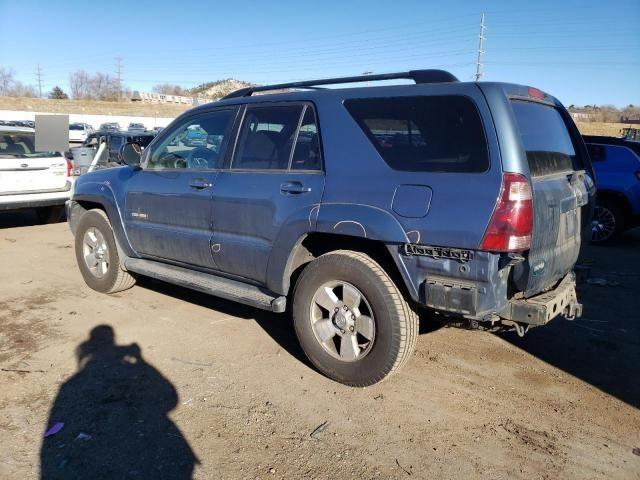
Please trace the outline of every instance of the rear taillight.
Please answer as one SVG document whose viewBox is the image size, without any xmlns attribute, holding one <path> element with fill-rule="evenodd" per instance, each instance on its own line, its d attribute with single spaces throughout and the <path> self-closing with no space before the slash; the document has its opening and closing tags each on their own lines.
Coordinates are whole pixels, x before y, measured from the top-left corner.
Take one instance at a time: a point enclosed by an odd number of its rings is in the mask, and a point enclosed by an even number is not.
<svg viewBox="0 0 640 480">
<path fill-rule="evenodd" d="M 73 166 L 72 162 L 68 159 L 66 159 L 67 171 L 67 177 L 71 177 L 73 174 Z"/>
<path fill-rule="evenodd" d="M 482 250 L 505 252 L 523 251 L 530 248 L 533 225 L 533 206 L 531 185 L 523 175 L 514 173 L 503 173 L 501 191 L 496 205 L 481 245 Z"/>
</svg>

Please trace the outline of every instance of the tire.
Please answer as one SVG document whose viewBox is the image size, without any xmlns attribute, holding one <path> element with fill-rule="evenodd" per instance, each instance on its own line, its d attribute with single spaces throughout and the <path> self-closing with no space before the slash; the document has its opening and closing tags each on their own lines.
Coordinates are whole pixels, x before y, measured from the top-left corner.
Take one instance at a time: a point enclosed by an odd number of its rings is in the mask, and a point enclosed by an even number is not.
<svg viewBox="0 0 640 480">
<path fill-rule="evenodd" d="M 367 255 L 359 252 L 343 250 L 325 254 L 310 263 L 303 271 L 295 287 L 293 306 L 293 317 L 296 334 L 303 350 L 313 365 L 326 376 L 341 383 L 356 387 L 364 387 L 380 382 L 400 369 L 413 352 L 418 334 L 418 316 L 390 277 L 377 262 Z"/>
<path fill-rule="evenodd" d="M 103 293 L 114 293 L 131 288 L 136 282 L 136 278 L 120 267 L 120 261 L 111 225 L 105 212 L 99 209 L 92 209 L 83 214 L 79 221 L 75 236 L 75 250 L 77 263 L 85 282 L 90 288 Z M 89 266 L 95 263 L 94 267 Z"/>
<path fill-rule="evenodd" d="M 625 230 L 626 218 L 623 209 L 616 203 L 608 199 L 602 199 L 597 202 L 592 221 L 592 232 L 591 241 L 595 244 L 605 244 L 615 240 L 620 237 Z"/>
</svg>

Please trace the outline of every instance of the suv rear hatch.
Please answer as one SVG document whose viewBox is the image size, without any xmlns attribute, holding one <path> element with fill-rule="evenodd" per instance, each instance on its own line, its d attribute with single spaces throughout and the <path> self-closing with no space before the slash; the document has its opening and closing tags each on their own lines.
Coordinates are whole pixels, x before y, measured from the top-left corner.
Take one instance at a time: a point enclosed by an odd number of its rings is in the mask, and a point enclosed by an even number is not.
<svg viewBox="0 0 640 480">
<path fill-rule="evenodd" d="M 0 195 L 11 195 L 64 190 L 67 186 L 69 171 L 67 160 L 58 152 L 36 152 L 34 147 L 35 143 L 34 132 L 0 132 Z"/>
<path fill-rule="evenodd" d="M 587 160 L 579 153 L 585 149 L 577 147 L 576 142 L 581 142 L 577 135 L 571 135 L 565 119 L 558 108 L 546 103 L 521 99 L 511 99 L 511 106 L 514 114 L 521 145 L 526 155 L 533 196 L 533 228 L 530 247 L 524 261 L 513 267 L 513 286 L 527 298 L 551 288 L 572 270 L 580 252 L 583 222 L 589 201 L 588 184 L 593 185 L 585 170 Z"/>
</svg>

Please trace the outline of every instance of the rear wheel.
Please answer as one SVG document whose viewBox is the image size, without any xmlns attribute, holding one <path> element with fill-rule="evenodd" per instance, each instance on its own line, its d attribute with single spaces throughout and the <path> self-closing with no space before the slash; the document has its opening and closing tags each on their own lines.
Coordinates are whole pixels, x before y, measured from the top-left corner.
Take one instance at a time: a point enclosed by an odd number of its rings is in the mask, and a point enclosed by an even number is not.
<svg viewBox="0 0 640 480">
<path fill-rule="evenodd" d="M 135 277 L 120 267 L 120 262 L 111 226 L 108 218 L 104 211 L 97 209 L 93 209 L 83 214 L 79 222 L 75 237 L 75 250 L 77 262 L 82 275 L 87 285 L 97 291 L 104 293 L 113 293 L 131 288 L 135 283 Z"/>
<path fill-rule="evenodd" d="M 302 347 L 309 359 L 322 373 L 339 382 L 353 386 L 365 387 L 381 381 L 398 370 L 410 356 L 414 348 L 418 333 L 418 317 L 389 276 L 376 261 L 363 253 L 351 251 L 336 251 L 321 256 L 305 268 L 296 285 L 294 296 L 293 315 L 296 333 Z"/>
<path fill-rule="evenodd" d="M 607 199 L 603 199 L 596 204 L 594 211 L 592 222 L 592 242 L 602 244 L 615 239 L 623 233 L 625 228 L 625 216 L 623 210 L 615 203 Z"/>
</svg>

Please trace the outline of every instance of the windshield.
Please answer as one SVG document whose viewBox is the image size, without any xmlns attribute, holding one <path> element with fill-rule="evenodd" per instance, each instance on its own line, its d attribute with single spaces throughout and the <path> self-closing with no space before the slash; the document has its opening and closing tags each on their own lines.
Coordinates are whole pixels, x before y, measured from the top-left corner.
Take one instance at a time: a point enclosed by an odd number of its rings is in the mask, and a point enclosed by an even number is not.
<svg viewBox="0 0 640 480">
<path fill-rule="evenodd" d="M 57 152 L 37 152 L 35 149 L 35 135 L 31 133 L 15 132 L 17 133 L 0 132 L 0 157 L 5 158 L 31 158 L 54 157 L 61 155 Z"/>
</svg>

